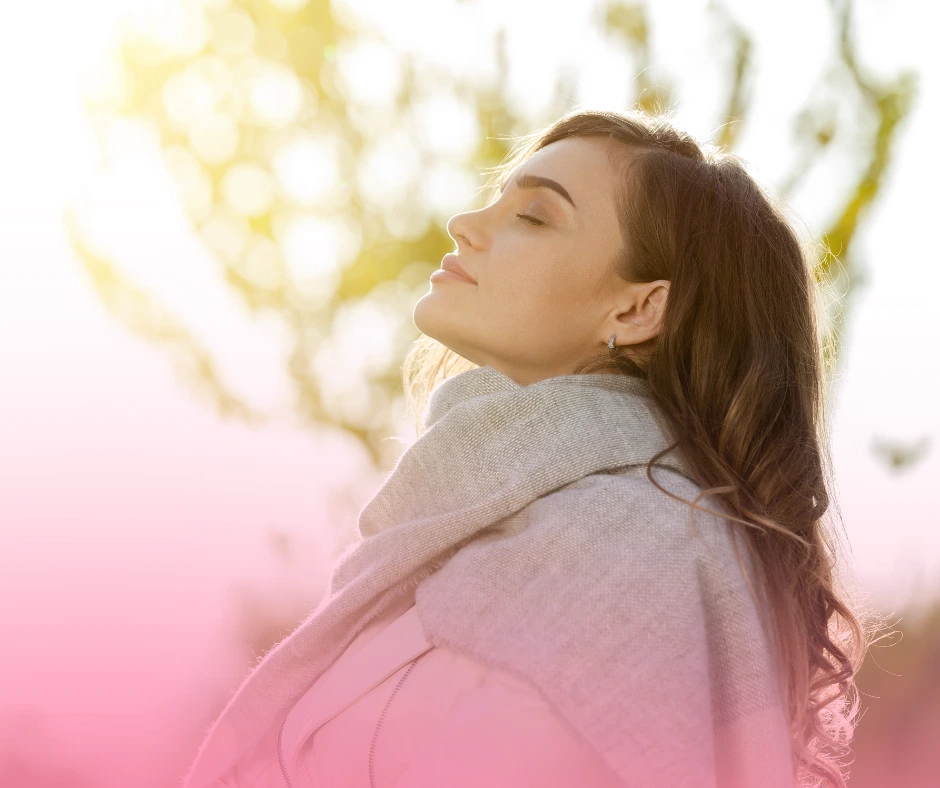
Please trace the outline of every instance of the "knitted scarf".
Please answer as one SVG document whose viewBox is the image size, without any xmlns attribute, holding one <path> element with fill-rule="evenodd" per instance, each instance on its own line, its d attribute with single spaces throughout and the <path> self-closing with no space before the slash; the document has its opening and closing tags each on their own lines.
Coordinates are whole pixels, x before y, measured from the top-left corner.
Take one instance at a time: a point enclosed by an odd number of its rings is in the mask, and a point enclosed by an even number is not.
<svg viewBox="0 0 940 788">
<path fill-rule="evenodd" d="M 614 374 L 561 375 L 524 386 L 486 365 L 452 376 L 434 387 L 423 415 L 425 428 L 358 516 L 360 537 L 337 559 L 329 592 L 314 611 L 251 670 L 210 729 L 184 782 L 184 788 L 200 788 L 225 771 L 285 714 L 356 636 L 403 588 L 414 587 L 417 612 L 427 638 L 528 679 L 630 788 L 791 788 L 794 783 L 789 732 L 770 632 L 761 621 L 763 597 L 748 552 L 737 544 L 729 521 L 691 508 L 658 489 L 646 476 L 646 461 L 673 442 L 645 379 Z M 651 473 L 661 486 L 690 502 L 701 489 L 676 449 L 658 459 Z M 714 499 L 705 499 L 706 508 L 723 511 Z"/>
</svg>

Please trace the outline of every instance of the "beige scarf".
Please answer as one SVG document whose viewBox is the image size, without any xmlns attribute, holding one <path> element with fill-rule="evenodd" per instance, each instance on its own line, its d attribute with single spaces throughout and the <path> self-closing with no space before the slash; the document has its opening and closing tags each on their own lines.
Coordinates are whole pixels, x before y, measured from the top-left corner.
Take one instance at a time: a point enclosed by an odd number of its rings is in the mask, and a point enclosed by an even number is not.
<svg viewBox="0 0 940 788">
<path fill-rule="evenodd" d="M 432 392 L 424 415 L 426 430 L 404 453 L 359 518 L 360 539 L 344 552 L 335 566 L 330 592 L 311 615 L 253 668 L 210 729 L 184 782 L 185 788 L 202 788 L 246 753 L 340 655 L 357 633 L 405 588 L 416 587 L 416 606 L 425 634 L 434 645 L 444 644 L 528 679 L 630 788 L 790 788 L 794 784 L 788 727 L 772 645 L 741 567 L 756 578 L 741 537 L 735 552 L 730 522 L 698 511 L 693 528 L 689 506 L 661 492 L 646 476 L 645 462 L 672 442 L 646 380 L 614 374 L 563 375 L 523 386 L 490 367 L 478 367 L 444 380 Z M 675 449 L 656 461 L 652 476 L 671 493 L 691 501 L 700 489 Z M 718 502 L 707 498 L 699 503 L 721 512 Z"/>
</svg>

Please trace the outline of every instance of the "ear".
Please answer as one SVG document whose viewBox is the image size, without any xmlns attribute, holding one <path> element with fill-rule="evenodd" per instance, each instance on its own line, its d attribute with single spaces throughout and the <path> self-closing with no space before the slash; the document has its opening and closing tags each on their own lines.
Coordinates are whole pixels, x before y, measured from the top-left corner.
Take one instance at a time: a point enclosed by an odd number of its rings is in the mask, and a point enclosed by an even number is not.
<svg viewBox="0 0 940 788">
<path fill-rule="evenodd" d="M 656 280 L 652 282 L 640 283 L 628 283 L 629 287 L 624 292 L 624 297 L 619 299 L 616 309 L 612 311 L 607 324 L 610 330 L 606 332 L 608 339 L 611 333 L 615 334 L 615 345 L 630 345 L 644 343 L 658 335 L 661 327 L 670 284 L 670 280 Z"/>
</svg>

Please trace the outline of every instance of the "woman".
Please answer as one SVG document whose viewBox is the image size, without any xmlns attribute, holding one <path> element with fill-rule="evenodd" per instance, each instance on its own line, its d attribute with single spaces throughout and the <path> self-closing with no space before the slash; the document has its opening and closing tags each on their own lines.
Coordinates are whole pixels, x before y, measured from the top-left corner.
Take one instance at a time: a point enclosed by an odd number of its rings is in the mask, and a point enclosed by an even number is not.
<svg viewBox="0 0 940 788">
<path fill-rule="evenodd" d="M 423 333 L 404 364 L 406 392 L 419 415 L 418 436 L 358 518 L 361 538 L 336 565 L 330 594 L 301 626 L 269 652 L 239 688 L 207 736 L 185 782 L 186 788 L 288 786 L 716 786 L 845 785 L 841 767 L 857 710 L 852 679 L 868 645 L 860 620 L 835 587 L 833 545 L 822 518 L 829 506 L 817 289 L 809 261 L 781 209 L 755 184 L 736 157 L 699 144 L 665 120 L 636 112 L 574 111 L 534 136 L 494 173 L 500 193 L 483 209 L 454 216 L 447 227 L 458 248 L 432 276 L 430 291 L 415 305 L 414 322 Z"/>
</svg>

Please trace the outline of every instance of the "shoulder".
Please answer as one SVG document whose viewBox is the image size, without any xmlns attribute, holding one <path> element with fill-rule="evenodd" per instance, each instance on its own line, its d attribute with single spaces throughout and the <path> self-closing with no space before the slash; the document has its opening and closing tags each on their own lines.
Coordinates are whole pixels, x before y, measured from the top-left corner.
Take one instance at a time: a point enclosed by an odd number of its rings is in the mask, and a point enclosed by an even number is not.
<svg viewBox="0 0 940 788">
<path fill-rule="evenodd" d="M 597 627 L 612 627 L 623 635 L 625 648 L 640 628 L 645 641 L 658 632 L 659 644 L 695 643 L 685 648 L 689 655 L 704 648 L 709 621 L 736 621 L 735 632 L 758 632 L 760 617 L 753 566 L 743 537 L 714 500 L 701 498 L 698 505 L 719 515 L 693 509 L 686 501 L 694 501 L 701 489 L 678 472 L 654 466 L 653 475 L 665 492 L 646 476 L 645 464 L 615 473 L 593 473 L 534 500 L 481 537 L 463 546 L 440 571 L 424 582 L 424 597 L 435 600 L 435 612 L 443 623 L 458 610 L 481 613 L 479 621 L 471 615 L 472 639 L 498 636 L 519 640 L 525 631 L 544 650 L 596 639 Z M 580 613 L 566 619 L 567 634 L 558 632 L 559 611 L 575 606 Z M 550 647 L 543 642 L 547 632 L 553 632 Z M 506 610 L 505 618 L 491 615 Z"/>
<path fill-rule="evenodd" d="M 592 474 L 532 502 L 527 508 L 525 531 L 517 536 L 527 541 L 526 549 L 538 553 L 547 546 L 549 554 L 564 554 L 564 562 L 576 561 L 600 585 L 619 590 L 636 600 L 645 599 L 652 609 L 667 610 L 678 604 L 722 617 L 732 616 L 755 625 L 763 602 L 757 599 L 757 566 L 740 525 L 726 517 L 727 508 L 713 496 L 698 497 L 703 489 L 681 473 L 665 467 L 653 467 L 652 474 L 658 485 L 648 478 L 645 464 L 613 472 Z"/>
<path fill-rule="evenodd" d="M 646 464 L 591 474 L 535 500 L 527 506 L 527 526 L 535 526 L 535 533 L 570 529 L 577 524 L 605 548 L 629 552 L 634 556 L 641 550 L 662 555 L 684 556 L 688 561 L 706 560 L 723 562 L 734 556 L 734 525 L 726 516 L 726 510 L 720 501 L 710 496 L 700 497 L 702 488 L 679 472 L 663 466 L 654 466 L 649 479 Z M 738 535 L 738 549 L 742 550 L 743 542 Z"/>
</svg>

